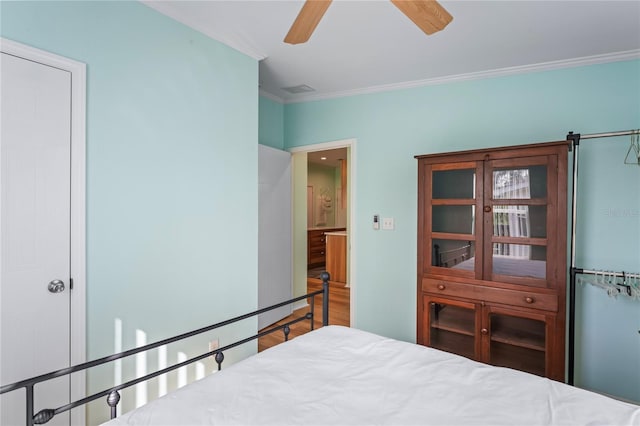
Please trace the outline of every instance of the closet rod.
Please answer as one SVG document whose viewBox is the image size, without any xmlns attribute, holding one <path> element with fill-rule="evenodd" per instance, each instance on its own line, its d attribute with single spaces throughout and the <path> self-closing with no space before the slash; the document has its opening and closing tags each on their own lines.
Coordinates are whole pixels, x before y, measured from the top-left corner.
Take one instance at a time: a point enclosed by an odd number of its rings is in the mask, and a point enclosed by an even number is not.
<svg viewBox="0 0 640 426">
<path fill-rule="evenodd" d="M 578 268 L 574 268 L 576 273 L 579 274 L 600 275 L 605 274 L 603 275 L 609 276 L 633 278 L 640 278 L 640 273 L 633 273 L 617 272 L 601 271 L 584 269 Z"/>
<path fill-rule="evenodd" d="M 640 134 L 640 129 L 635 130 L 617 131 L 611 132 L 588 134 L 583 135 L 570 132 L 567 135 L 566 140 L 572 142 L 571 147 L 573 151 L 573 162 L 572 166 L 573 170 L 572 201 L 571 230 L 570 253 L 571 260 L 569 290 L 569 321 L 568 368 L 568 384 L 574 385 L 575 349 L 575 323 L 576 275 L 580 269 L 575 267 L 577 206 L 578 174 L 578 148 L 581 139 L 591 139 Z M 591 273 L 592 271 L 586 272 Z"/>
<path fill-rule="evenodd" d="M 620 136 L 631 135 L 636 134 L 640 134 L 640 130 L 636 129 L 637 130 L 632 130 L 612 132 L 589 134 L 580 135 L 578 136 L 582 139 L 587 139 L 602 138 Z M 572 133 L 571 131 L 570 134 Z"/>
</svg>

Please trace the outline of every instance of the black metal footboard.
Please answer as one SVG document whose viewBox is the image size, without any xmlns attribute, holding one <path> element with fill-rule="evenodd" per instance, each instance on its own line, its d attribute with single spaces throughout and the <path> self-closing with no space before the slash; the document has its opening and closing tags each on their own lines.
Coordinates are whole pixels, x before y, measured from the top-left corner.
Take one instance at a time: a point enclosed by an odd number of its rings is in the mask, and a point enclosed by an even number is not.
<svg viewBox="0 0 640 426">
<path fill-rule="evenodd" d="M 170 338 L 71 367 L 62 369 L 1 387 L 0 394 L 11 392 L 24 388 L 26 392 L 26 425 L 43 424 L 47 422 L 56 415 L 70 410 L 106 396 L 111 418 L 115 418 L 117 414 L 117 406 L 120 400 L 120 395 L 119 391 L 203 359 L 213 355 L 220 371 L 224 357 L 224 351 L 230 349 L 280 330 L 284 332 L 284 340 L 288 340 L 291 325 L 306 320 L 310 320 L 310 329 L 314 330 L 314 319 L 315 313 L 314 304 L 315 296 L 322 295 L 322 326 L 328 325 L 329 282 L 330 274 L 324 271 L 321 275 L 323 289 L 301 296 L 218 323 Z M 34 388 L 36 384 L 104 364 L 201 334 L 293 303 L 305 299 L 310 299 L 310 310 L 303 316 L 291 320 L 283 324 L 272 326 L 266 330 L 174 365 L 104 390 L 57 408 L 43 409 L 34 415 Z"/>
</svg>

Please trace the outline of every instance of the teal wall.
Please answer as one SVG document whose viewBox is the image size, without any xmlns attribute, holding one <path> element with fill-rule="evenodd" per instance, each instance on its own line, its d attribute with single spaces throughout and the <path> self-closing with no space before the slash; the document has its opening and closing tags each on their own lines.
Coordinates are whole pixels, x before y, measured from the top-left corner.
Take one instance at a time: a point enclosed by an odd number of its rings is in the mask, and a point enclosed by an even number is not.
<svg viewBox="0 0 640 426">
<path fill-rule="evenodd" d="M 640 166 L 624 165 L 623 161 L 630 144 L 630 137 L 582 141 L 579 150 L 579 171 L 576 266 L 592 269 L 640 272 Z M 621 296 L 614 298 L 608 297 L 603 289 L 585 284 L 577 286 L 577 329 L 576 362 L 579 382 L 599 390 L 628 398 L 640 403 L 640 301 Z M 630 128 L 640 126 L 639 121 Z M 592 280 L 594 276 L 583 276 Z"/>
<path fill-rule="evenodd" d="M 259 143 L 263 145 L 282 150 L 284 146 L 284 108 L 283 104 L 274 101 L 261 95 L 259 101 Z"/>
<path fill-rule="evenodd" d="M 174 21 L 137 2 L 2 2 L 1 36 L 87 64 L 87 347 L 89 360 L 114 352 L 114 320 L 123 321 L 123 349 L 134 347 L 136 330 L 145 331 L 148 343 L 257 309 L 257 233 L 258 62 Z M 90 388 L 112 384 L 113 371 L 109 370 L 90 375 Z M 203 341 L 192 342 L 185 352 L 203 353 L 209 346 Z M 255 319 L 242 324 L 235 330 L 245 335 L 255 332 Z M 102 416 L 94 417 L 92 424 L 106 417 L 105 403 L 101 401 Z M 175 361 L 176 352 L 169 348 L 169 362 Z M 149 369 L 155 365 L 154 353 L 148 358 Z M 225 345 L 225 333 L 221 332 L 215 336 Z M 134 369 L 125 364 L 125 379 Z M 244 351 L 255 352 L 255 346 Z M 132 407 L 127 401 L 124 410 Z"/>
<path fill-rule="evenodd" d="M 285 147 L 289 148 L 349 138 L 357 138 L 355 188 L 355 269 L 357 280 L 354 284 L 355 316 L 354 326 L 403 340 L 416 341 L 416 222 L 417 164 L 414 155 L 559 140 L 572 130 L 583 134 L 640 128 L 640 61 L 622 62 L 447 84 L 319 101 L 285 105 Z M 625 141 L 595 141 L 584 141 L 580 206 L 578 259 L 587 267 L 640 271 L 640 190 L 640 166 L 622 166 L 629 143 Z M 640 301 L 609 300 L 606 294 L 589 288 L 580 290 L 577 338 L 578 361 L 576 384 L 640 402 Z M 395 218 L 395 231 L 374 231 L 370 223 L 374 214 Z M 605 215 L 607 208 L 618 209 L 628 214 Z"/>
</svg>

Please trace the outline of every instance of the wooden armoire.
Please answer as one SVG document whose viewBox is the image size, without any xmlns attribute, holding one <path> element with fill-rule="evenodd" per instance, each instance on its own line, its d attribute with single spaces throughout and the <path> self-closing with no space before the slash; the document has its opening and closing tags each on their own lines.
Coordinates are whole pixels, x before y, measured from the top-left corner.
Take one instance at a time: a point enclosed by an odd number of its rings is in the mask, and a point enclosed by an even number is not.
<svg viewBox="0 0 640 426">
<path fill-rule="evenodd" d="M 565 311 L 567 263 L 567 162 L 568 142 L 557 142 L 418 156 L 418 204 L 417 339 L 418 343 L 461 355 L 489 364 L 508 367 L 563 381 L 565 376 Z"/>
</svg>

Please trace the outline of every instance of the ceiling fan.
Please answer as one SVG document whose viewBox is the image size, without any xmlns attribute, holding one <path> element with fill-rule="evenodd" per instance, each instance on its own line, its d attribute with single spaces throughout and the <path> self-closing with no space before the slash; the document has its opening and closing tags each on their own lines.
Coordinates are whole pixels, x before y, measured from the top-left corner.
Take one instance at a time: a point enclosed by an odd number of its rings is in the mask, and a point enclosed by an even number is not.
<svg viewBox="0 0 640 426">
<path fill-rule="evenodd" d="M 423 31 L 428 35 L 432 34 L 445 28 L 448 23 L 452 21 L 453 17 L 435 0 L 389 0 L 399 9 Z M 333 0 L 307 0 L 303 6 L 285 38 L 284 42 L 291 44 L 299 44 L 308 41 L 313 32 Z"/>
</svg>

